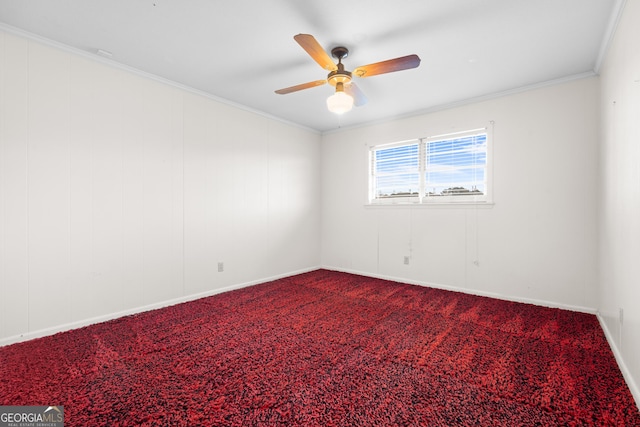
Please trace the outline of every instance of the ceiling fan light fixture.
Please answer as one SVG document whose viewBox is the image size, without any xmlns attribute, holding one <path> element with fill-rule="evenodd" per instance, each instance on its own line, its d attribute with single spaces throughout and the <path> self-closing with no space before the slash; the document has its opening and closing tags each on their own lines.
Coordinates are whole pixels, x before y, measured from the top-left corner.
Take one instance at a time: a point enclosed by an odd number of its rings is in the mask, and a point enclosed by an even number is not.
<svg viewBox="0 0 640 427">
<path fill-rule="evenodd" d="M 350 96 L 344 92 L 344 87 L 343 83 L 339 82 L 336 86 L 336 92 L 327 99 L 327 107 L 329 111 L 338 114 L 342 114 L 351 110 L 354 103 L 354 99 Z"/>
<path fill-rule="evenodd" d="M 342 114 L 351 110 L 354 105 L 359 107 L 367 103 L 367 98 L 358 87 L 352 81 L 353 76 L 362 78 L 415 68 L 420 65 L 420 58 L 414 54 L 374 63 L 358 67 L 352 72 L 346 70 L 342 61 L 349 53 L 348 48 L 341 46 L 334 47 L 331 51 L 331 55 L 339 60 L 337 65 L 313 36 L 309 34 L 297 34 L 294 39 L 311 57 L 317 63 L 326 70 L 330 71 L 325 80 L 318 80 L 281 89 L 275 91 L 276 94 L 282 95 L 319 86 L 327 83 L 336 88 L 335 93 L 326 100 L 328 111 L 338 114 Z M 346 84 L 348 91 L 344 93 Z"/>
</svg>

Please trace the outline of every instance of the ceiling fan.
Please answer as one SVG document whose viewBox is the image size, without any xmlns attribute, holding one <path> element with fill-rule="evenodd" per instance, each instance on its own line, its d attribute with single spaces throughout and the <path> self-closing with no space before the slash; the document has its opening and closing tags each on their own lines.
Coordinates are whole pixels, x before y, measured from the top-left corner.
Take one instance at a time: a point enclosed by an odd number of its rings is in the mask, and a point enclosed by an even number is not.
<svg viewBox="0 0 640 427">
<path fill-rule="evenodd" d="M 345 70 L 341 60 L 347 57 L 349 52 L 347 48 L 341 46 L 331 49 L 331 55 L 339 60 L 337 64 L 333 61 L 313 36 L 308 34 L 299 34 L 293 37 L 297 43 L 323 68 L 329 71 L 327 78 L 276 90 L 275 93 L 282 95 L 322 85 L 328 83 L 336 88 L 336 92 L 327 99 L 327 106 L 330 111 L 340 114 L 350 110 L 353 105 L 362 106 L 368 101 L 363 93 L 352 80 L 353 76 L 364 78 L 387 73 L 419 67 L 421 59 L 415 54 L 370 64 L 355 68 L 352 72 Z"/>
</svg>

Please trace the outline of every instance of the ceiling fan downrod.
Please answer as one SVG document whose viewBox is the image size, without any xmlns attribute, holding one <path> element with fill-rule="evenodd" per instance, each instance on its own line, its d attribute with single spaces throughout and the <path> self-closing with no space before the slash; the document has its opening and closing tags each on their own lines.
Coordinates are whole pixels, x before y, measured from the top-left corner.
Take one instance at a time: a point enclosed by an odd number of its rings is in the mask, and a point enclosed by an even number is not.
<svg viewBox="0 0 640 427">
<path fill-rule="evenodd" d="M 339 46 L 332 49 L 331 53 L 333 57 L 338 59 L 337 70 L 332 71 L 327 75 L 327 80 L 331 86 L 337 87 L 338 83 L 341 83 L 342 85 L 350 83 L 352 78 L 352 73 L 344 69 L 344 65 L 342 63 L 342 59 L 346 58 L 349 52 L 346 47 Z"/>
</svg>

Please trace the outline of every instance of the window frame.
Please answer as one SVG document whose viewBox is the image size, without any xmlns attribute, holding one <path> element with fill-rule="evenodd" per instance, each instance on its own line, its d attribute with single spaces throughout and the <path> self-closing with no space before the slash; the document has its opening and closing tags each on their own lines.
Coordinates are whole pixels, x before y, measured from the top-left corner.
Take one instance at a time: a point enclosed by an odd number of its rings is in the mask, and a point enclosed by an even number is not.
<svg viewBox="0 0 640 427">
<path fill-rule="evenodd" d="M 375 156 L 375 152 L 379 150 L 389 149 L 416 144 L 418 144 L 418 160 L 420 164 L 419 168 L 422 169 L 423 155 L 423 145 L 421 139 L 412 139 L 393 143 L 380 144 L 370 147 L 369 152 L 369 200 L 368 198 L 370 204 L 413 204 L 420 203 L 420 193 L 416 196 L 406 196 L 408 197 L 397 196 L 385 198 L 376 198 L 375 193 L 376 189 L 375 184 L 374 168 Z"/>
<path fill-rule="evenodd" d="M 492 149 L 494 144 L 493 133 L 493 122 L 489 122 L 487 126 L 469 127 L 462 130 L 444 133 L 440 132 L 433 132 L 429 136 L 390 143 L 377 144 L 368 146 L 368 183 L 367 206 L 396 206 L 400 205 L 415 206 L 448 206 L 457 205 L 461 206 L 468 205 L 476 206 L 481 205 L 493 205 Z M 483 195 L 471 195 L 467 194 L 461 195 L 442 195 L 435 197 L 426 197 L 426 176 L 428 171 L 426 147 L 428 141 L 439 141 L 456 139 L 481 134 L 486 134 L 486 162 L 484 168 L 484 180 L 485 190 Z M 409 145 L 419 143 L 420 182 L 418 196 L 406 197 L 392 197 L 376 198 L 375 154 L 379 150 Z"/>
</svg>

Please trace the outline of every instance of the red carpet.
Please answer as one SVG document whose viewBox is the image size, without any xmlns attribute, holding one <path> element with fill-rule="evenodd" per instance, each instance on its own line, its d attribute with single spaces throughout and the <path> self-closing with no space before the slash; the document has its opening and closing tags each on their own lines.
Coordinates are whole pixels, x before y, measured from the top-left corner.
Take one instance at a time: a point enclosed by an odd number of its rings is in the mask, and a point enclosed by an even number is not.
<svg viewBox="0 0 640 427">
<path fill-rule="evenodd" d="M 0 405 L 64 405 L 65 426 L 558 426 L 640 426 L 640 416 L 595 316 L 504 301 L 320 270 L 191 302 L 0 348 Z"/>
</svg>

